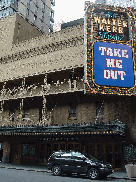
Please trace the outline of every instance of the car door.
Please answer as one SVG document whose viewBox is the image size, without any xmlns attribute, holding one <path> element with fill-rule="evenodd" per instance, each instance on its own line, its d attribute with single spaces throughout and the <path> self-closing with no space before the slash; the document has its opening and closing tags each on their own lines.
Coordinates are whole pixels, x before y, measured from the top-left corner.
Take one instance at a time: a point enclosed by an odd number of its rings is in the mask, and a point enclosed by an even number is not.
<svg viewBox="0 0 137 182">
<path fill-rule="evenodd" d="M 78 156 L 74 155 L 72 157 L 72 165 L 71 163 L 72 167 L 72 171 L 74 172 L 81 173 L 85 173 L 86 167 L 86 161 L 82 155 L 76 155 Z"/>
<path fill-rule="evenodd" d="M 72 158 L 70 157 L 72 156 L 71 153 L 67 154 L 67 153 L 63 154 L 62 153 L 60 163 L 63 171 L 65 172 L 66 171 L 71 171 L 72 162 Z"/>
</svg>

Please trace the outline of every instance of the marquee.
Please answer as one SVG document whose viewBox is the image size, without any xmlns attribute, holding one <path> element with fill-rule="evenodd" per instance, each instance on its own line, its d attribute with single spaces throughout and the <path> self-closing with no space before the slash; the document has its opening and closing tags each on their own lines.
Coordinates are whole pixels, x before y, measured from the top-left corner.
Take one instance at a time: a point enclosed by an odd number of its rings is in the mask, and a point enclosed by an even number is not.
<svg viewBox="0 0 137 182">
<path fill-rule="evenodd" d="M 96 93 L 105 94 L 130 95 L 135 95 L 135 87 L 136 83 L 135 78 L 135 69 L 136 45 L 135 14 L 135 10 L 130 8 L 115 7 L 110 5 L 94 4 L 89 2 L 85 2 L 84 36 L 85 44 L 85 57 L 84 80 L 85 87 L 84 89 L 85 93 L 98 94 Z"/>
</svg>

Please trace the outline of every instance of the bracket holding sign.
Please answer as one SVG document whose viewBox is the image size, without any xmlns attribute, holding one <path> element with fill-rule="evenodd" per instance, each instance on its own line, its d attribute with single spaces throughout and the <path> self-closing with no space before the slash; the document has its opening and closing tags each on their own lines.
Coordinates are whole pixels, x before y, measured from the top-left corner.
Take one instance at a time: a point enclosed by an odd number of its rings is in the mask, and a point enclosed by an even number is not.
<svg viewBox="0 0 137 182">
<path fill-rule="evenodd" d="M 136 13 L 135 9 L 110 6 L 111 5 L 95 4 L 89 2 L 85 2 L 84 36 L 85 44 L 85 57 L 84 78 L 84 82 L 85 86 L 84 91 L 85 93 L 94 94 L 106 94 L 129 95 L 135 95 L 136 91 L 135 90 L 136 85 L 135 72 L 136 44 L 136 40 L 135 13 Z"/>
</svg>

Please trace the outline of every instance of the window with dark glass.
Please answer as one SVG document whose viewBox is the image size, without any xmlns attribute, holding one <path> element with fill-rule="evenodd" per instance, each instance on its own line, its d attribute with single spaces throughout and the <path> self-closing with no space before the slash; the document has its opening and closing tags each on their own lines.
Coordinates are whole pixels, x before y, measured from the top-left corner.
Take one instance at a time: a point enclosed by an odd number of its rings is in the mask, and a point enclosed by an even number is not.
<svg viewBox="0 0 137 182">
<path fill-rule="evenodd" d="M 70 104 L 69 107 L 69 118 L 74 117 L 76 117 L 76 105 Z"/>
<path fill-rule="evenodd" d="M 27 15 L 29 15 L 29 9 L 27 7 Z"/>
<path fill-rule="evenodd" d="M 42 10 L 42 18 L 44 18 L 44 12 Z"/>
<path fill-rule="evenodd" d="M 24 110 L 24 118 L 27 119 L 29 118 L 29 109 L 25 109 L 27 110 Z"/>
<path fill-rule="evenodd" d="M 43 3 L 43 9 L 45 9 L 45 3 Z"/>
<path fill-rule="evenodd" d="M 38 18 L 36 17 L 38 16 L 34 15 L 34 21 Z"/>
<path fill-rule="evenodd" d="M 31 156 L 35 155 L 35 151 L 36 145 L 30 144 L 22 144 L 22 155 L 25 156 Z"/>
</svg>

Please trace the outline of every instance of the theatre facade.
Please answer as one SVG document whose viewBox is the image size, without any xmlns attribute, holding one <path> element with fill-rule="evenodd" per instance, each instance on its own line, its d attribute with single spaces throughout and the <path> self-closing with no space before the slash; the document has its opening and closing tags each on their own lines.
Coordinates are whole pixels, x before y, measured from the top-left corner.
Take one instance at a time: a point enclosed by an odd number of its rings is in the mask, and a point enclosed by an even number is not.
<svg viewBox="0 0 137 182">
<path fill-rule="evenodd" d="M 85 53 L 84 42 L 84 24 L 75 26 L 66 28 L 66 29 L 46 35 L 41 35 L 31 39 L 16 43 L 12 43 L 7 52 L 1 56 L 0 75 L 0 101 L 1 105 L 0 116 L 0 142 L 2 145 L 3 154 L 2 155 L 2 162 L 6 162 L 20 164 L 46 165 L 48 158 L 54 151 L 63 150 L 72 150 L 90 154 L 95 157 L 101 160 L 112 163 L 114 168 L 122 170 L 126 161 L 125 152 L 125 147 L 131 144 L 135 145 L 136 137 L 136 132 L 135 128 L 136 124 L 135 107 L 136 103 L 135 96 L 132 95 L 108 94 L 104 92 L 105 94 L 95 92 L 91 94 L 84 92 L 85 88 L 84 75 L 84 57 Z M 125 51 L 122 56 L 127 56 Z M 14 39 L 11 35 L 11 40 Z"/>
</svg>

